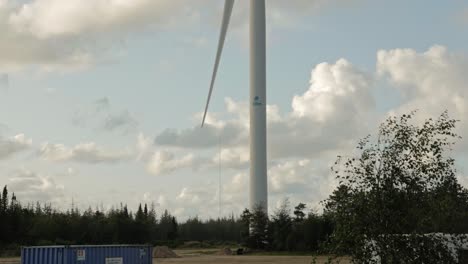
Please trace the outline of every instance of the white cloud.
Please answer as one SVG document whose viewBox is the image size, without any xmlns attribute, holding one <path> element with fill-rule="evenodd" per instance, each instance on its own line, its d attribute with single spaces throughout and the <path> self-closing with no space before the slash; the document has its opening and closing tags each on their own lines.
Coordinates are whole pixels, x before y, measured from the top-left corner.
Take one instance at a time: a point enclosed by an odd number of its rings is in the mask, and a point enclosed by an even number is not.
<svg viewBox="0 0 468 264">
<path fill-rule="evenodd" d="M 71 167 L 67 168 L 67 176 L 76 176 L 78 175 L 78 171 L 75 169 Z"/>
<path fill-rule="evenodd" d="M 310 165 L 311 160 L 301 160 L 297 161 L 289 161 L 282 163 L 276 165 L 270 169 L 268 173 L 271 187 L 270 191 L 274 193 L 283 193 L 292 188 L 294 191 L 298 188 L 308 188 L 306 179 L 308 178 L 306 174 L 312 173 L 312 167 L 308 165 Z"/>
<path fill-rule="evenodd" d="M 358 138 L 368 133 L 367 127 L 371 114 L 375 109 L 372 87 L 373 79 L 371 75 L 361 71 L 342 58 L 335 63 L 322 63 L 312 70 L 309 89 L 303 94 L 293 97 L 291 111 L 285 114 L 281 113 L 278 106 L 272 105 L 267 106 L 268 130 L 270 210 L 281 200 L 289 196 L 292 203 L 306 202 L 313 208 L 319 208 L 318 203 L 329 195 L 335 185 L 334 179 L 329 174 L 329 167 L 338 153 L 352 148 Z M 224 182 L 221 195 L 223 212 L 239 212 L 248 205 L 248 178 L 247 174 L 249 162 L 248 132 L 249 122 L 248 103 L 225 99 L 227 116 L 223 118 L 219 115 L 209 115 L 208 123 L 209 127 L 202 129 L 196 128 L 183 130 L 167 130 L 156 137 L 155 148 L 162 147 L 179 152 L 197 150 L 197 155 L 210 154 L 212 159 L 195 157 L 191 155 L 189 159 L 177 158 L 173 155 L 168 155 L 164 163 L 158 155 L 156 168 L 163 168 L 166 163 L 170 172 L 179 169 L 199 167 L 213 170 L 218 168 L 221 153 L 221 165 Z M 197 213 L 201 215 L 213 215 L 213 212 L 204 212 L 204 207 L 208 204 L 216 208 L 218 190 L 214 186 L 205 194 L 193 190 L 193 186 L 188 186 L 179 195 L 173 208 L 179 208 L 178 213 L 185 216 Z M 179 201 L 183 198 L 189 201 L 200 201 L 188 208 Z M 219 137 L 221 133 L 221 152 L 219 153 Z M 226 183 L 225 175 L 233 174 Z M 195 211 L 192 207 L 199 207 Z"/>
<path fill-rule="evenodd" d="M 468 58 L 464 55 L 448 51 L 446 47 L 437 45 L 432 47 L 425 52 L 420 53 L 412 49 L 404 49 L 382 50 L 378 52 L 377 61 L 377 72 L 382 76 L 386 76 L 398 90 L 404 99 L 398 108 L 394 109 L 391 113 L 406 113 L 412 110 L 419 110 L 418 118 L 421 120 L 429 116 L 436 117 L 444 111 L 448 109 L 450 117 L 461 120 L 458 131 L 461 136 L 465 135 L 468 130 L 468 105 L 465 100 L 468 96 L 468 74 Z M 467 149 L 468 144 L 465 140 L 460 143 Z"/>
<path fill-rule="evenodd" d="M 322 63 L 314 68 L 310 81 L 311 85 L 308 91 L 302 95 L 294 97 L 292 102 L 293 114 L 302 117 L 309 117 L 316 122 L 321 123 L 337 118 L 336 112 L 340 111 L 340 114 L 348 114 L 345 118 L 351 116 L 351 113 L 359 113 L 372 109 L 374 100 L 370 91 L 372 82 L 369 76 L 359 70 L 350 63 L 344 59 L 340 59 L 334 64 Z M 344 112 L 345 108 L 350 111 Z"/>
<path fill-rule="evenodd" d="M 323 165 L 328 166 L 329 162 L 318 163 L 308 160 L 301 160 L 300 159 L 277 162 L 269 169 L 270 212 L 274 212 L 274 206 L 287 197 L 289 197 L 292 205 L 302 202 L 308 203 L 309 208 L 318 208 L 318 203 L 329 195 L 335 185 L 333 177 L 328 177 L 329 172 L 324 171 Z M 198 215 L 204 219 L 218 216 L 219 196 L 218 182 L 204 178 L 200 183 L 185 185 L 177 191 L 164 190 L 160 192 L 145 192 L 140 199 L 149 204 L 153 202 L 157 203 L 159 210 L 168 209 L 181 220 Z M 239 213 L 248 206 L 248 191 L 249 185 L 247 172 L 227 172 L 223 171 L 221 177 L 221 215 L 225 216 L 232 213 Z"/>
<path fill-rule="evenodd" d="M 201 195 L 193 190 L 190 189 L 186 187 L 184 187 L 176 198 L 177 200 L 178 201 L 185 205 L 191 206 L 189 205 L 199 204 L 201 200 L 200 196 L 204 194 L 202 193 Z"/>
<path fill-rule="evenodd" d="M 328 197 L 336 186 L 336 182 L 334 178 L 330 173 L 329 168 L 334 161 L 333 158 L 323 158 L 314 160 L 302 159 L 287 160 L 279 162 L 273 166 L 271 166 L 268 172 L 270 192 L 273 196 L 277 196 L 278 200 L 287 197 L 293 197 L 293 201 L 297 202 L 315 203 L 315 205 Z"/>
<path fill-rule="evenodd" d="M 159 148 L 153 144 L 153 140 L 141 133 L 137 137 L 137 142 L 136 146 L 137 152 L 137 160 L 145 164 L 147 172 L 157 176 L 170 174 L 177 170 L 190 169 L 198 169 L 203 164 L 208 167 L 205 161 L 202 161 L 194 155 L 185 151 L 175 151 L 170 148 Z"/>
<path fill-rule="evenodd" d="M 32 144 L 32 139 L 30 139 L 26 138 L 24 134 L 19 134 L 11 138 L 4 138 L 0 136 L 0 160 L 8 158 L 19 152 L 23 151 L 30 148 Z"/>
<path fill-rule="evenodd" d="M 249 164 L 250 158 L 249 151 L 247 147 L 232 147 L 230 148 L 223 148 L 212 158 L 212 162 L 214 167 L 218 166 L 220 162 L 220 164 L 223 169 L 229 168 L 230 169 L 247 169 Z"/>
<path fill-rule="evenodd" d="M 192 25 L 199 20 L 199 12 L 196 8 L 201 4 L 178 0 L 174 1 L 162 0 L 137 0 L 133 1 L 117 0 L 100 0 L 89 2 L 74 0 L 63 1 L 57 0 L 32 0 L 30 1 L 1 1 L 0 10 L 0 68 L 10 71 L 22 69 L 32 66 L 38 66 L 44 71 L 68 70 L 82 69 L 94 64 L 118 57 L 120 47 L 114 43 L 120 43 L 129 34 L 146 30 L 164 30 L 168 28 L 183 25 Z"/>
<path fill-rule="evenodd" d="M 435 117 L 447 108 L 451 116 L 461 119 L 459 134 L 463 136 L 468 130 L 466 119 L 468 115 L 468 107 L 466 103 L 468 76 L 468 58 L 461 54 L 450 52 L 444 46 L 435 46 L 423 53 L 410 49 L 380 50 L 377 55 L 377 68 L 375 74 L 363 72 L 344 59 L 340 59 L 335 63 L 321 63 L 312 70 L 309 90 L 293 98 L 290 112 L 283 114 L 275 104 L 268 107 L 269 168 L 270 208 L 279 201 L 289 196 L 292 204 L 305 202 L 314 209 L 321 208 L 317 203 L 326 198 L 336 186 L 336 181 L 330 173 L 329 169 L 336 155 L 350 153 L 359 139 L 377 128 L 377 121 L 382 119 L 386 113 L 380 113 L 376 106 L 373 88 L 378 81 L 389 81 L 390 88 L 400 93 L 402 99 L 391 113 L 401 114 L 419 108 L 421 118 Z M 206 130 L 172 130 L 171 140 L 161 140 L 161 136 L 155 139 L 156 147 L 162 143 L 167 148 L 175 148 L 179 151 L 196 147 L 213 155 L 211 159 L 197 159 L 214 169 L 218 163 L 218 135 L 222 132 L 233 136 L 224 138 L 226 143 L 221 152 L 221 163 L 224 168 L 234 169 L 232 177 L 222 186 L 222 202 L 226 207 L 238 212 L 247 204 L 248 177 L 246 172 L 248 165 L 248 103 L 226 99 L 227 118 L 218 114 L 209 116 L 211 127 Z M 200 203 L 198 212 L 203 212 L 203 205 L 208 204 L 216 205 L 215 187 L 205 195 L 188 186 L 178 195 L 187 199 L 192 199 Z M 181 204 L 177 206 L 184 215 L 188 214 Z M 191 142 L 201 138 L 204 143 Z M 225 130 L 237 131 L 231 134 Z M 460 177 L 463 184 L 467 181 Z"/>
<path fill-rule="evenodd" d="M 76 35 L 114 31 L 123 32 L 121 31 L 136 29 L 150 25 L 160 28 L 165 28 L 173 24 L 178 23 L 176 17 L 181 16 L 188 17 L 195 20 L 199 15 L 197 11 L 193 9 L 193 4 L 186 1 L 148 0 L 136 0 L 132 1 L 120 0 L 97 0 L 90 2 L 85 2 L 78 0 L 70 0 L 66 1 L 56 0 L 35 0 L 24 4 L 9 16 L 9 22 L 18 32 L 26 32 L 40 38 L 50 38 L 55 36 L 72 35 Z"/>
<path fill-rule="evenodd" d="M 44 143 L 39 150 L 38 153 L 41 158 L 48 161 L 59 162 L 66 162 L 70 161 L 80 163 L 96 164 L 97 163 L 114 163 L 128 160 L 134 155 L 129 151 L 111 151 L 105 150 L 97 145 L 96 143 L 92 142 L 88 143 L 82 143 L 70 148 L 62 144 L 56 144 Z"/>
<path fill-rule="evenodd" d="M 57 69 L 62 71 L 73 69 L 81 69 L 88 66 L 94 62 L 92 51 L 85 47 L 84 40 L 57 37 L 53 39 L 37 39 L 34 35 L 17 32 L 10 22 L 10 17 L 21 8 L 21 4 L 17 1 L 3 1 L 0 7 L 0 37 L 0 70 L 6 72 L 15 71 L 29 67 L 39 66 L 43 71 L 49 71 Z"/>
<path fill-rule="evenodd" d="M 318 156 L 324 153 L 348 146 L 352 141 L 366 133 L 367 123 L 375 108 L 375 102 L 372 89 L 373 79 L 370 74 L 361 71 L 344 59 L 340 59 L 335 64 L 323 63 L 314 68 L 311 75 L 311 84 L 309 88 L 304 94 L 295 96 L 292 102 L 291 112 L 284 114 L 280 113 L 278 106 L 272 105 L 267 106 L 268 124 L 268 140 L 269 158 L 311 157 Z M 223 149 L 223 158 L 225 163 L 229 160 L 236 162 L 241 168 L 248 157 L 248 122 L 249 118 L 248 109 L 248 104 L 244 102 L 237 102 L 227 97 L 225 101 L 228 114 L 233 117 L 222 121 L 213 118 L 207 127 L 201 129 L 197 126 L 192 129 L 178 130 L 166 130 L 157 136 L 154 143 L 159 146 L 179 148 L 217 149 L 220 142 Z M 346 123 L 346 131 L 342 128 Z"/>
<path fill-rule="evenodd" d="M 142 133 L 140 132 L 137 137 L 137 142 L 136 146 L 137 152 L 137 160 L 143 161 L 148 159 L 151 154 L 153 143 L 151 138 L 147 137 Z"/>
<path fill-rule="evenodd" d="M 168 151 L 155 151 L 149 159 L 147 163 L 147 168 L 148 172 L 153 173 L 151 174 L 158 175 L 169 174 L 173 172 L 178 169 L 182 169 L 191 168 L 194 166 L 194 157 L 192 154 L 188 154 L 182 157 L 178 158 L 172 153 Z"/>
<path fill-rule="evenodd" d="M 220 10 L 223 4 L 218 1 L 156 0 L 96 0 L 89 2 L 78 0 L 30 0 L 28 1 L 2 1 L 0 7 L 0 68 L 10 71 L 19 70 L 30 67 L 38 67 L 44 71 L 64 71 L 85 69 L 97 63 L 101 63 L 118 59 L 125 47 L 120 44 L 131 34 L 148 32 L 155 33 L 178 28 L 184 29 L 201 25 L 213 25 L 206 30 L 218 30 Z M 267 3 L 269 20 L 274 28 L 294 25 L 300 17 L 305 17 L 327 6 L 350 4 L 355 0 L 335 0 L 331 1 L 319 0 L 294 0 L 286 2 L 281 0 L 274 0 Z M 246 2 L 238 1 L 233 19 L 233 34 L 239 27 L 245 32 L 248 19 L 248 7 Z M 207 40 L 198 36 L 189 42 L 202 46 Z M 181 40 L 187 43 L 186 36 Z"/>
<path fill-rule="evenodd" d="M 167 129 L 155 137 L 155 144 L 162 146 L 172 147 L 193 148 L 210 148 L 219 145 L 220 141 L 223 145 L 228 146 L 237 145 L 245 142 L 246 133 L 245 128 L 241 126 L 236 122 L 227 122 L 218 126 L 207 123 L 202 129 L 199 124 L 193 127 L 193 128 L 181 130 Z"/>
<path fill-rule="evenodd" d="M 54 202 L 61 203 L 64 197 L 64 186 L 56 183 L 52 177 L 38 174 L 27 170 L 21 170 L 13 174 L 9 181 L 8 187 L 10 192 L 14 192 L 20 201 L 25 202 Z"/>
</svg>

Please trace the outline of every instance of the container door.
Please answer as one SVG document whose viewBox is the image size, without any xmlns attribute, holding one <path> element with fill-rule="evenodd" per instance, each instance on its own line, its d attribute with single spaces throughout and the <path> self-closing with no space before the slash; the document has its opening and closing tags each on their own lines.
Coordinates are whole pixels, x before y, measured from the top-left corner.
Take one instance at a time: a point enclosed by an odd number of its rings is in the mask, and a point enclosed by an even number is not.
<svg viewBox="0 0 468 264">
<path fill-rule="evenodd" d="M 151 262 L 147 260 L 151 258 L 149 257 L 151 253 L 149 252 L 147 247 L 144 247 L 139 249 L 139 264 L 146 264 L 151 263 Z"/>
</svg>

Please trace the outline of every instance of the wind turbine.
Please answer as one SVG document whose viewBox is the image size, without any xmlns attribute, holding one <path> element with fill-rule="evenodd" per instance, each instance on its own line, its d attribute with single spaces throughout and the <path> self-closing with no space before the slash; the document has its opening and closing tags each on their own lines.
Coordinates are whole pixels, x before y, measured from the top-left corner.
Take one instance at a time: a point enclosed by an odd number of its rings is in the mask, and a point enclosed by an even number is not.
<svg viewBox="0 0 468 264">
<path fill-rule="evenodd" d="M 265 0 L 250 0 L 250 205 L 251 210 L 260 205 L 266 213 L 268 208 L 267 165 L 266 136 L 266 23 Z M 230 20 L 234 4 L 234 0 L 225 0 L 224 12 L 213 73 L 201 127 L 204 125 L 219 65 Z"/>
</svg>

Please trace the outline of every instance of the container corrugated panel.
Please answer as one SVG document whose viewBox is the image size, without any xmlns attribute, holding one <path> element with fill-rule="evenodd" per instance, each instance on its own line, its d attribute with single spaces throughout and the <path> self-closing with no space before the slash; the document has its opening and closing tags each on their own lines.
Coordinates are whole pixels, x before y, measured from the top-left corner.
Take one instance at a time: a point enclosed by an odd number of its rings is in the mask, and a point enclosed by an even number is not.
<svg viewBox="0 0 468 264">
<path fill-rule="evenodd" d="M 147 245 L 109 245 L 107 246 L 63 246 L 41 247 L 26 247 L 22 249 L 22 264 L 152 264 L 152 247 Z"/>
<path fill-rule="evenodd" d="M 21 263 L 24 264 L 43 264 L 41 263 L 48 264 L 64 264 L 64 247 L 57 246 L 55 247 L 37 247 L 23 248 L 22 251 Z"/>
</svg>

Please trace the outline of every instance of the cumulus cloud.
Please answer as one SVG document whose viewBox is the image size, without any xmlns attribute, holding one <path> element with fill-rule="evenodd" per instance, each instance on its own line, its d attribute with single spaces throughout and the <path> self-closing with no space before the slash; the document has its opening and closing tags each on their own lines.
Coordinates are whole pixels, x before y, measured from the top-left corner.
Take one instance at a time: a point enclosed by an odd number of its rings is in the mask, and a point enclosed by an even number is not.
<svg viewBox="0 0 468 264">
<path fill-rule="evenodd" d="M 462 120 L 459 134 L 464 135 L 468 129 L 465 119 L 468 115 L 468 108 L 466 103 L 468 76 L 468 58 L 462 54 L 451 52 L 445 47 L 436 45 L 423 52 L 407 49 L 382 50 L 377 53 L 376 73 L 363 72 L 343 58 L 333 63 L 321 63 L 312 70 L 309 88 L 303 93 L 293 97 L 290 112 L 282 113 L 276 105 L 268 105 L 269 179 L 270 205 L 274 206 L 281 199 L 290 196 L 292 203 L 306 202 L 319 209 L 318 202 L 324 199 L 333 191 L 336 183 L 329 170 L 337 154 L 350 153 L 359 139 L 377 128 L 378 123 L 387 113 L 376 108 L 375 96 L 373 88 L 378 81 L 388 82 L 389 88 L 400 94 L 402 99 L 389 114 L 401 114 L 419 108 L 421 118 L 433 117 L 448 109 L 451 116 Z M 223 168 L 234 169 L 233 174 L 222 187 L 222 203 L 238 212 L 247 201 L 248 176 L 246 172 L 249 160 L 248 143 L 248 103 L 226 99 L 226 110 L 228 117 L 222 118 L 220 114 L 208 116 L 210 127 L 205 130 L 172 130 L 171 137 L 161 140 L 166 132 L 157 136 L 155 142 L 157 147 L 162 144 L 165 148 L 173 148 L 179 151 L 196 149 L 208 151 L 213 158 L 198 160 L 210 164 L 212 169 L 220 160 Z M 216 188 L 205 194 L 188 187 L 179 193 L 180 199 L 193 199 L 201 204 L 212 203 L 216 205 L 213 193 L 217 193 Z M 218 151 L 218 138 L 221 131 L 226 135 L 225 144 L 219 153 L 212 153 Z M 191 142 L 201 138 L 203 143 Z M 236 131 L 230 134 L 225 130 Z"/>
<path fill-rule="evenodd" d="M 279 162 L 270 168 L 268 172 L 271 193 L 280 197 L 293 197 L 295 201 L 299 202 L 300 200 L 317 203 L 327 198 L 333 190 L 337 183 L 331 174 L 329 168 L 334 160 L 325 158 L 320 160 L 299 159 L 287 160 Z"/>
<path fill-rule="evenodd" d="M 14 155 L 15 154 L 28 149 L 32 146 L 32 139 L 30 139 L 26 138 L 24 134 L 19 134 L 11 138 L 4 138 L 0 136 L 0 160 L 8 158 Z"/>
<path fill-rule="evenodd" d="M 138 0 L 134 1 L 116 0 L 97 0 L 87 4 L 77 0 L 70 0 L 65 3 L 59 0 L 34 0 L 17 6 L 8 17 L 8 23 L 16 30 L 20 32 L 26 32 L 40 38 L 48 38 L 56 36 L 86 34 L 119 31 L 137 29 L 149 25 L 161 29 L 180 24 L 181 17 L 184 23 L 191 21 L 200 21 L 201 12 L 205 9 L 212 12 L 221 6 L 218 2 L 190 2 L 179 0 Z M 316 11 L 326 6 L 349 4 L 356 0 L 335 0 L 331 1 L 321 0 L 294 0 L 287 3 L 280 0 L 272 0 L 267 4 L 268 10 L 274 19 L 279 17 L 278 13 L 282 13 L 281 17 L 288 15 L 292 17 Z M 241 9 L 245 10 L 244 3 L 239 3 Z M 243 10 L 243 14 L 249 13 Z"/>
<path fill-rule="evenodd" d="M 22 170 L 15 172 L 9 180 L 8 189 L 16 194 L 20 201 L 34 202 L 38 201 L 41 202 L 60 202 L 64 197 L 64 186 L 55 182 L 55 181 L 52 177 L 38 174 L 34 172 L 26 170 Z"/>
<path fill-rule="evenodd" d="M 282 114 L 276 105 L 267 106 L 268 126 L 268 141 L 269 157 L 274 158 L 307 157 L 318 156 L 326 152 L 347 146 L 366 129 L 370 114 L 375 108 L 375 102 L 372 89 L 373 79 L 371 75 L 360 70 L 343 58 L 334 63 L 324 63 L 320 64 L 312 70 L 309 89 L 303 94 L 295 96 L 292 101 L 292 110 L 288 113 Z M 221 143 L 223 147 L 222 156 L 224 161 L 230 160 L 242 166 L 247 159 L 249 125 L 248 104 L 244 102 L 237 102 L 229 98 L 225 100 L 227 113 L 235 117 L 221 121 L 213 118 L 206 128 L 195 127 L 191 129 L 179 130 L 167 130 L 156 136 L 155 144 L 159 146 L 181 148 L 215 149 Z M 346 124 L 346 130 L 342 130 L 344 124 Z"/>
<path fill-rule="evenodd" d="M 66 162 L 68 161 L 80 163 L 94 164 L 101 163 L 115 163 L 124 161 L 128 160 L 132 157 L 132 153 L 129 151 L 113 151 L 105 150 L 97 145 L 96 143 L 91 142 L 89 143 L 82 143 L 70 148 L 63 144 L 59 144 L 43 143 L 37 154 L 43 159 L 48 161 L 59 162 Z"/>
<path fill-rule="evenodd" d="M 83 107 L 77 111 L 75 113 L 72 119 L 73 124 L 83 127 L 90 126 L 103 131 L 114 132 L 119 132 L 125 134 L 134 131 L 138 126 L 138 122 L 134 116 L 127 110 L 116 111 L 106 96 L 97 100 L 91 104 Z"/>
<path fill-rule="evenodd" d="M 140 132 L 137 137 L 137 142 L 136 146 L 137 152 L 137 160 L 143 161 L 148 159 L 151 154 L 153 144 L 152 139 L 146 136 L 142 133 Z"/>
<path fill-rule="evenodd" d="M 417 118 L 424 119 L 430 116 L 437 116 L 447 109 L 451 117 L 458 119 L 462 121 L 459 125 L 459 134 L 463 136 L 468 130 L 468 105 L 465 100 L 468 96 L 468 77 L 466 73 L 468 70 L 468 59 L 465 55 L 451 52 L 446 47 L 437 45 L 424 52 L 418 52 L 412 49 L 405 49 L 383 50 L 379 51 L 377 57 L 377 71 L 380 75 L 388 78 L 400 93 L 403 99 L 399 107 L 391 111 L 392 114 L 396 113 L 401 114 L 416 109 L 420 110 Z M 462 142 L 464 148 L 468 147 L 466 140 Z"/>
<path fill-rule="evenodd" d="M 18 32 L 10 22 L 10 18 L 22 5 L 16 1 L 2 1 L 0 8 L 0 30 L 3 34 L 0 34 L 0 70 L 9 72 L 23 69 L 26 67 L 39 66 L 43 70 L 48 71 L 56 69 L 62 70 L 79 69 L 86 67 L 93 63 L 93 59 L 92 52 L 87 50 L 83 44 L 83 40 L 65 38 L 45 39 L 41 40 L 30 34 Z"/>
<path fill-rule="evenodd" d="M 153 144 L 153 140 L 140 132 L 137 138 L 136 151 L 137 149 L 136 160 L 145 164 L 148 173 L 158 176 L 170 174 L 179 169 L 198 169 L 201 165 L 207 162 L 201 162 L 201 158 L 195 157 L 195 155 L 191 153 L 187 153 L 186 151 L 176 151 L 169 148 L 162 148 Z"/>
<path fill-rule="evenodd" d="M 336 185 L 334 178 L 329 176 L 328 162 L 323 161 L 319 162 L 305 159 L 290 159 L 288 160 L 275 162 L 269 169 L 268 173 L 269 177 L 269 208 L 270 212 L 274 211 L 276 205 L 284 199 L 288 197 L 293 205 L 298 204 L 300 202 L 305 202 L 313 209 L 319 208 L 319 202 L 326 199 Z M 177 208 L 178 215 L 185 217 L 200 215 L 204 217 L 216 217 L 219 200 L 219 191 L 217 182 L 202 182 L 203 186 L 193 185 L 183 187 L 167 205 L 171 208 Z M 221 214 L 226 215 L 232 212 L 240 212 L 248 206 L 248 191 L 249 186 L 248 177 L 248 173 L 244 171 L 245 172 L 223 173 L 221 181 Z"/>
<path fill-rule="evenodd" d="M 147 168 L 148 172 L 153 173 L 151 174 L 158 175 L 169 174 L 173 172 L 178 169 L 182 169 L 191 168 L 194 166 L 194 154 L 188 154 L 181 157 L 177 157 L 172 153 L 168 151 L 155 151 L 149 159 L 147 163 Z"/>
<path fill-rule="evenodd" d="M 372 95 L 369 91 L 372 83 L 369 76 L 360 71 L 345 59 L 340 59 L 334 64 L 322 63 L 314 68 L 310 81 L 311 85 L 308 91 L 302 95 L 294 97 L 292 102 L 293 114 L 302 117 L 309 117 L 315 121 L 322 123 L 328 120 L 336 118 L 336 112 L 341 111 L 345 108 L 350 109 L 352 113 L 359 113 L 367 110 L 373 107 L 373 100 Z"/>
<path fill-rule="evenodd" d="M 304 94 L 295 96 L 292 101 L 292 112 L 280 119 L 271 119 L 269 126 L 269 144 L 272 157 L 312 157 L 320 155 L 326 152 L 346 147 L 358 136 L 369 127 L 367 123 L 375 109 L 375 101 L 372 88 L 373 80 L 370 75 L 362 71 L 344 59 L 340 59 L 335 64 L 323 63 L 318 65 L 312 71 L 309 89 Z M 345 123 L 347 130 L 342 130 Z"/>
<path fill-rule="evenodd" d="M 210 124 L 206 124 L 202 129 L 200 126 L 194 126 L 193 128 L 180 130 L 171 129 L 167 129 L 155 137 L 155 144 L 162 146 L 190 148 L 207 148 L 219 145 L 220 141 L 225 145 L 235 145 L 246 140 L 241 136 L 245 136 L 245 129 L 234 123 L 227 123 L 219 127 L 214 126 Z"/>
<path fill-rule="evenodd" d="M 192 21 L 197 21 L 199 16 L 197 8 L 200 4 L 185 1 L 147 0 L 128 1 L 120 0 L 98 0 L 88 4 L 78 0 L 65 1 L 55 0 L 34 0 L 30 1 L 2 1 L 0 8 L 0 27 L 2 34 L 0 38 L 0 67 L 11 69 L 18 69 L 27 66 L 39 66 L 46 70 L 81 69 L 115 55 L 112 50 L 119 41 L 114 41 L 124 39 L 127 34 L 141 31 L 148 28 L 162 30 L 172 26 L 179 25 Z"/>
<path fill-rule="evenodd" d="M 212 159 L 213 165 L 215 166 L 220 164 L 222 168 L 227 169 L 225 168 L 234 169 L 248 169 L 249 162 L 250 160 L 250 156 L 249 151 L 247 147 L 232 147 L 228 148 L 222 148 Z"/>
<path fill-rule="evenodd" d="M 32 34 L 39 38 L 48 38 L 56 36 L 69 35 L 74 35 L 129 30 L 139 28 L 149 24 L 159 28 L 165 28 L 177 22 L 176 16 L 198 17 L 199 15 L 197 11 L 193 9 L 193 4 L 185 1 L 149 0 L 138 0 L 134 1 L 116 0 L 96 0 L 91 3 L 87 3 L 77 0 L 62 1 L 58 0 L 35 0 L 22 5 L 10 15 L 9 22 L 17 31 Z"/>
<path fill-rule="evenodd" d="M 98 63 L 112 60 L 119 57 L 125 47 L 119 44 L 129 35 L 141 32 L 162 32 L 168 29 L 192 27 L 196 25 L 213 25 L 206 30 L 217 30 L 219 23 L 219 11 L 223 4 L 218 1 L 155 0 L 96 0 L 89 3 L 78 0 L 70 0 L 66 1 L 56 0 L 2 1 L 0 7 L 0 69 L 17 70 L 32 66 L 36 66 L 45 71 L 63 71 L 84 69 Z M 296 0 L 290 1 L 286 4 L 280 0 L 274 0 L 268 2 L 268 10 L 269 22 L 273 23 L 274 27 L 289 26 L 300 17 L 313 13 L 325 6 L 341 5 L 356 2 L 352 0 L 335 0 L 331 1 L 319 0 Z M 239 1 L 236 7 L 233 25 L 235 30 L 237 24 L 244 30 L 248 16 L 247 2 Z M 204 44 L 205 40 L 198 36 L 191 42 Z"/>
</svg>

